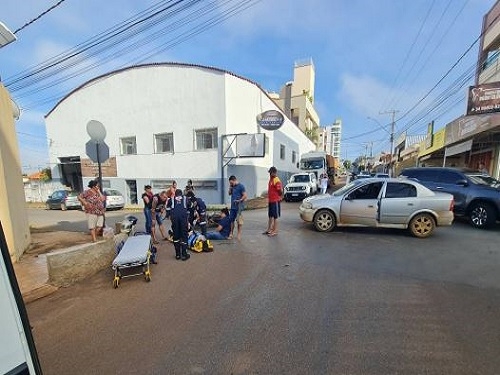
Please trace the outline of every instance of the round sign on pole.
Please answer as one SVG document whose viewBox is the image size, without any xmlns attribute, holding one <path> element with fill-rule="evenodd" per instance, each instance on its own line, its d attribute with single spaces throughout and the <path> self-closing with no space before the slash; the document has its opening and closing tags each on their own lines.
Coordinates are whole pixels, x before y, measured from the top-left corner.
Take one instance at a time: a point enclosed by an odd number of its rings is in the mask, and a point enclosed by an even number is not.
<svg viewBox="0 0 500 375">
<path fill-rule="evenodd" d="M 257 123 L 264 129 L 267 130 L 276 130 L 280 128 L 284 122 L 285 119 L 282 113 L 276 110 L 268 110 L 256 116 Z"/>
<path fill-rule="evenodd" d="M 87 132 L 93 141 L 100 142 L 104 140 L 106 136 L 106 130 L 104 126 L 101 122 L 94 120 L 90 120 L 87 124 Z"/>
</svg>

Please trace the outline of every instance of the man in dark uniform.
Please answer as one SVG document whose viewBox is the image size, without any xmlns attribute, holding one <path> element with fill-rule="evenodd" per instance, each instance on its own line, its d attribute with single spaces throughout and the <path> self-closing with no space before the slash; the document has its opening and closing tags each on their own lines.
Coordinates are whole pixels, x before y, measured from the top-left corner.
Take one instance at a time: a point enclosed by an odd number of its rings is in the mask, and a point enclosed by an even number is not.
<svg viewBox="0 0 500 375">
<path fill-rule="evenodd" d="M 187 252 L 188 234 L 189 225 L 188 220 L 188 199 L 182 194 L 182 190 L 177 189 L 173 198 L 171 198 L 169 203 L 171 207 L 170 212 L 170 216 L 172 223 L 173 240 L 175 251 L 175 258 L 185 261 L 191 257 Z"/>
<path fill-rule="evenodd" d="M 189 221 L 194 227 L 195 220 L 200 227 L 202 235 L 206 235 L 207 229 L 206 205 L 202 198 L 196 197 L 193 191 L 189 191 L 186 196 L 189 200 L 191 204 L 189 208 Z"/>
</svg>

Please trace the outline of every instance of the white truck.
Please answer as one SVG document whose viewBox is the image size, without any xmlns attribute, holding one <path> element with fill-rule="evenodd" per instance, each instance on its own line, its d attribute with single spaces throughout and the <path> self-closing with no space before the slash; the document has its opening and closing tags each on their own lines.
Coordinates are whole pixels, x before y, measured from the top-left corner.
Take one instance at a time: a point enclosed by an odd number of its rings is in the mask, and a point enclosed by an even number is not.
<svg viewBox="0 0 500 375">
<path fill-rule="evenodd" d="M 326 174 L 329 179 L 329 184 L 330 186 L 335 184 L 335 180 L 336 172 L 338 167 L 336 158 L 322 151 L 312 151 L 302 155 L 299 164 L 299 168 L 301 171 L 314 173 L 316 177 L 318 191 L 320 189 L 321 175 Z"/>
<path fill-rule="evenodd" d="M 311 172 L 304 173 L 300 173 L 294 174 L 290 177 L 284 189 L 284 200 L 288 202 L 294 200 L 301 200 L 309 196 L 316 194 L 318 190 L 318 186 L 315 174 Z"/>
</svg>

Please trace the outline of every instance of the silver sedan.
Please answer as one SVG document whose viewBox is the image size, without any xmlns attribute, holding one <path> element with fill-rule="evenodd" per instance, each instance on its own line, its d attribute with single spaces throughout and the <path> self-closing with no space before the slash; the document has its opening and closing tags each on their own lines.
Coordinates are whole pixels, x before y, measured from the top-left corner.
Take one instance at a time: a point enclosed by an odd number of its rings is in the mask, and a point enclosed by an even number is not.
<svg viewBox="0 0 500 375">
<path fill-rule="evenodd" d="M 299 209 L 301 220 L 313 223 L 317 231 L 324 232 L 332 231 L 336 226 L 357 226 L 408 229 L 412 235 L 421 238 L 429 237 L 437 226 L 448 226 L 452 224 L 454 217 L 453 211 L 454 201 L 451 194 L 432 191 L 415 181 L 406 179 L 384 178 L 369 178 L 354 181 L 331 194 L 316 196 L 304 199 Z"/>
</svg>

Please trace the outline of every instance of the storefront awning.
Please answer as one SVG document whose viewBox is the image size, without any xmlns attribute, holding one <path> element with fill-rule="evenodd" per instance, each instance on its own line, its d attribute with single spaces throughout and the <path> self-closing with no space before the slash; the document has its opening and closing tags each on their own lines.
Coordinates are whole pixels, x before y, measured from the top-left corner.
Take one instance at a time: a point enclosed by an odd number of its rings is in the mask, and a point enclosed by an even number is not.
<svg viewBox="0 0 500 375">
<path fill-rule="evenodd" d="M 471 138 L 471 140 L 458 144 L 451 146 L 445 148 L 445 157 L 454 155 L 462 153 L 470 150 L 472 147 L 473 140 Z"/>
</svg>

